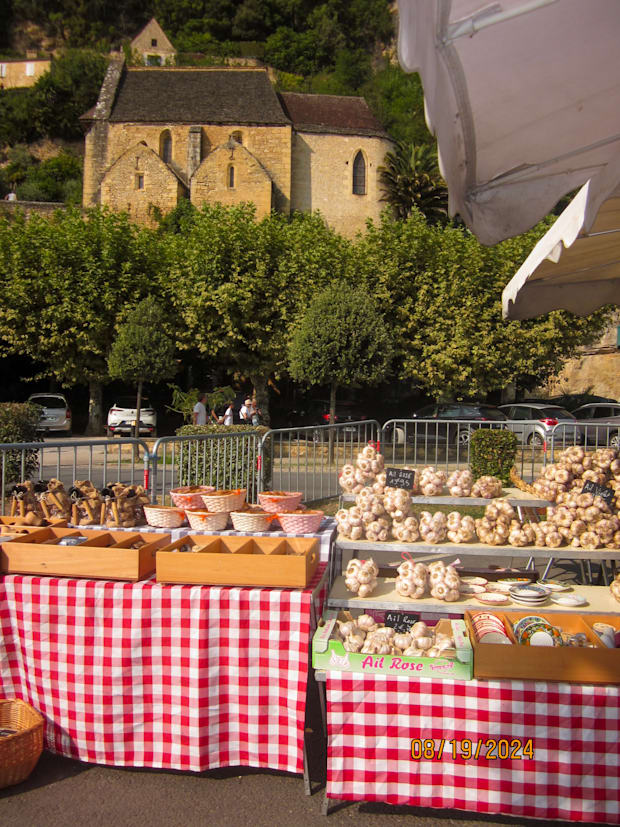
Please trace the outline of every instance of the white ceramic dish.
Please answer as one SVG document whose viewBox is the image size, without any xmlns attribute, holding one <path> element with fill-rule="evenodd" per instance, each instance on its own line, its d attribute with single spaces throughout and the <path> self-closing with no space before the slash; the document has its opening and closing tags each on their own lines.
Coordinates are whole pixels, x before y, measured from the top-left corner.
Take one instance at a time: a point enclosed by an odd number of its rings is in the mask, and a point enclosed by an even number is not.
<svg viewBox="0 0 620 827">
<path fill-rule="evenodd" d="M 509 595 L 498 592 L 486 592 L 483 594 L 479 594 L 475 595 L 475 599 L 486 605 L 504 605 L 510 601 Z"/>
<path fill-rule="evenodd" d="M 551 594 L 550 597 L 553 602 L 559 605 L 573 607 L 588 605 L 588 601 L 583 597 L 579 595 L 563 594 Z"/>
<path fill-rule="evenodd" d="M 561 592 L 572 591 L 572 586 L 568 584 L 565 584 L 559 581 L 551 580 L 538 580 L 536 584 L 553 592 Z"/>
</svg>

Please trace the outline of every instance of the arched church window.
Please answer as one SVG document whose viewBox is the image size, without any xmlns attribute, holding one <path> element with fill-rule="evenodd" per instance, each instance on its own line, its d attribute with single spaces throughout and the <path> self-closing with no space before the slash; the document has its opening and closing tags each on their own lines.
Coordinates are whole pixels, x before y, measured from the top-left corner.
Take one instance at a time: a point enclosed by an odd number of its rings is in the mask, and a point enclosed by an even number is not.
<svg viewBox="0 0 620 827">
<path fill-rule="evenodd" d="M 165 163 L 169 164 L 172 159 L 172 138 L 169 130 L 164 130 L 160 136 L 160 156 Z"/>
<path fill-rule="evenodd" d="M 360 149 L 357 153 L 354 159 L 353 166 L 353 177 L 352 190 L 353 194 L 362 195 L 366 195 L 366 163 L 362 152 Z"/>
</svg>

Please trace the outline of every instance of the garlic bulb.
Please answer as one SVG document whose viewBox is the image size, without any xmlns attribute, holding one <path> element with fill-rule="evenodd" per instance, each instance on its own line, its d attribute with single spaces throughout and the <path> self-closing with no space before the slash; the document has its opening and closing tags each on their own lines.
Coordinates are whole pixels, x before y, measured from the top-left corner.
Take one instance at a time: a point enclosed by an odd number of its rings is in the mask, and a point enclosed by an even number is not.
<svg viewBox="0 0 620 827">
<path fill-rule="evenodd" d="M 378 568 L 371 557 L 370 559 L 363 561 L 353 557 L 348 564 L 345 573 L 345 585 L 348 590 L 355 593 L 360 597 L 364 598 L 369 596 L 376 587 L 377 583 Z"/>
<path fill-rule="evenodd" d="M 470 497 L 473 485 L 473 475 L 469 469 L 465 469 L 463 470 L 456 470 L 450 474 L 447 480 L 447 486 L 451 495 L 455 497 Z"/>
<path fill-rule="evenodd" d="M 425 595 L 427 588 L 427 570 L 424 564 L 405 561 L 397 569 L 398 574 L 395 581 L 395 589 L 401 596 L 415 599 L 419 599 Z"/>
<path fill-rule="evenodd" d="M 444 472 L 435 468 L 434 466 L 425 466 L 422 470 L 417 481 L 418 486 L 421 494 L 425 496 L 437 496 L 441 495 L 446 484 L 446 476 Z"/>
<path fill-rule="evenodd" d="M 434 515 L 427 511 L 421 511 L 419 519 L 419 530 L 422 541 L 433 544 L 444 542 L 447 538 L 447 516 L 442 512 L 436 512 Z"/>
<path fill-rule="evenodd" d="M 471 491 L 471 496 L 476 497 L 490 499 L 502 496 L 502 485 L 501 480 L 493 476 L 485 475 L 477 479 L 474 484 Z"/>
<path fill-rule="evenodd" d="M 434 598 L 448 602 L 453 602 L 459 599 L 460 595 L 460 579 L 456 570 L 453 566 L 447 566 L 440 560 L 429 565 L 429 578 L 431 586 L 430 593 Z"/>
<path fill-rule="evenodd" d="M 462 515 L 457 511 L 448 513 L 447 522 L 447 537 L 451 542 L 460 543 L 465 543 L 473 541 L 476 537 L 476 529 L 474 519 L 468 515 Z"/>
</svg>

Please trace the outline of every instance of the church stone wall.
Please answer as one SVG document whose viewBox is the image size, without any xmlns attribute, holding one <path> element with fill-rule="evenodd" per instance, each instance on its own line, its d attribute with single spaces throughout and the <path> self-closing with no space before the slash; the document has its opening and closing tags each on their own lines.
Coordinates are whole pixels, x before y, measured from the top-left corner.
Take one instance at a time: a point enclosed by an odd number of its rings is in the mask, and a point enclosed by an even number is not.
<svg viewBox="0 0 620 827">
<path fill-rule="evenodd" d="M 381 138 L 340 135 L 329 135 L 301 132 L 293 137 L 293 166 L 291 210 L 307 212 L 319 210 L 329 225 L 341 234 L 350 237 L 363 230 L 368 217 L 377 221 L 386 205 L 379 200 L 381 196 L 378 174 L 378 167 L 383 164 L 385 155 L 392 147 L 391 141 Z M 366 161 L 366 195 L 353 194 L 353 160 L 360 149 Z"/>
<path fill-rule="evenodd" d="M 272 206 L 272 182 L 266 171 L 250 154 L 243 146 L 224 145 L 217 148 L 205 159 L 193 177 L 191 184 L 191 200 L 194 205 L 221 203 L 230 206 L 244 201 L 253 202 L 256 207 L 256 216 L 259 220 L 270 214 Z"/>
</svg>

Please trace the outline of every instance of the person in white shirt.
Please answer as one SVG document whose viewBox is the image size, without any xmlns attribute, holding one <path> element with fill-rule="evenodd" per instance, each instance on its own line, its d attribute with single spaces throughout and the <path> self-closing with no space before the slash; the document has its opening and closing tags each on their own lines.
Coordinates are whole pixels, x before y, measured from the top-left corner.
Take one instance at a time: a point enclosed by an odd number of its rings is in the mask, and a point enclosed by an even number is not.
<svg viewBox="0 0 620 827">
<path fill-rule="evenodd" d="M 230 426 L 233 425 L 233 403 L 231 400 L 227 405 L 224 415 L 219 418 L 219 424 L 222 424 L 226 426 Z"/>
<path fill-rule="evenodd" d="M 192 419 L 194 425 L 206 425 L 207 417 L 206 407 L 204 403 L 206 398 L 206 394 L 202 393 L 198 395 L 198 400 L 193 408 Z"/>
<path fill-rule="evenodd" d="M 242 423 L 251 424 L 251 418 L 252 400 L 249 398 L 247 398 L 244 403 L 241 407 L 239 411 L 239 416 Z"/>
</svg>

